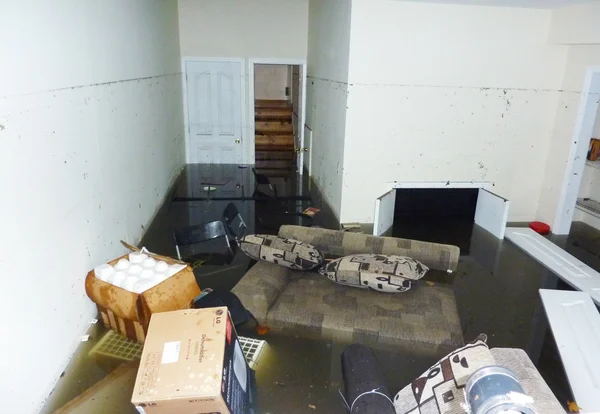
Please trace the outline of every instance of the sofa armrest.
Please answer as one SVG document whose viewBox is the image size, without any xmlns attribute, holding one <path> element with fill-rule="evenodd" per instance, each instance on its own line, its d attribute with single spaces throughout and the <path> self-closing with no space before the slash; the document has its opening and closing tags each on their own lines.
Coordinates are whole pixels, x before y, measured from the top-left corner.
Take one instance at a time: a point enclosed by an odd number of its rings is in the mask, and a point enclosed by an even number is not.
<svg viewBox="0 0 600 414">
<path fill-rule="evenodd" d="M 357 233 L 339 231 L 320 228 L 285 225 L 279 229 L 279 236 L 305 242 L 314 246 L 325 254 L 327 258 L 335 258 L 353 254 L 368 253 L 407 256 L 420 261 L 431 269 L 456 271 L 460 254 L 460 250 L 457 246 L 390 237 L 383 237 Z"/>
<path fill-rule="evenodd" d="M 232 291 L 241 301 L 244 306 L 261 322 L 265 320 L 268 311 L 286 287 L 289 281 L 290 269 L 271 263 L 260 261 L 250 269 L 234 287 Z"/>
<path fill-rule="evenodd" d="M 506 348 L 492 348 L 491 352 L 495 360 L 497 365 L 507 368 L 514 372 L 517 378 L 521 384 L 526 394 L 533 398 L 534 402 L 533 404 L 537 413 L 564 413 L 565 411 L 528 356 L 522 349 Z"/>
</svg>

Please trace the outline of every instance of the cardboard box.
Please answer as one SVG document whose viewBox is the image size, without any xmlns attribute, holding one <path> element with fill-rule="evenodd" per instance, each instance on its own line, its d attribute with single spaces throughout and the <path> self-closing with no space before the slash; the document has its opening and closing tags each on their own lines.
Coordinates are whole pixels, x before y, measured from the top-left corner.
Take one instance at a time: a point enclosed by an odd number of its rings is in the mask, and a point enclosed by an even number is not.
<svg viewBox="0 0 600 414">
<path fill-rule="evenodd" d="M 103 322 L 107 328 L 112 329 L 129 338 L 144 343 L 151 315 L 154 313 L 193 308 L 193 300 L 200 292 L 192 269 L 188 265 L 187 267 L 164 281 L 140 294 L 134 293 L 96 278 L 93 269 L 87 274 L 85 285 L 85 289 L 88 296 L 97 306 Z M 163 260 L 169 264 L 184 263 L 171 258 L 144 252 L 157 260 Z M 122 258 L 127 258 L 127 254 L 113 260 L 108 263 L 114 265 Z"/>
<path fill-rule="evenodd" d="M 243 354 L 236 332 L 226 307 L 187 310 L 153 314 L 151 321 L 132 397 L 132 402 L 141 414 L 197 414 L 201 413 L 242 414 L 247 413 L 252 402 L 252 373 Z"/>
</svg>

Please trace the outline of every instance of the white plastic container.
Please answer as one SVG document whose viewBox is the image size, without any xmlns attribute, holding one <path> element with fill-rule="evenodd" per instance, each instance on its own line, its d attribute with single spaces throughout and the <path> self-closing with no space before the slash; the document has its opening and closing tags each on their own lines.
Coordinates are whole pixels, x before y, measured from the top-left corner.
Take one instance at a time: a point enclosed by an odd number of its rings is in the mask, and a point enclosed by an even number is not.
<svg viewBox="0 0 600 414">
<path fill-rule="evenodd" d="M 174 275 L 185 268 L 186 266 L 187 265 L 178 264 L 174 264 L 170 266 L 166 273 L 168 276 L 172 276 Z"/>
<path fill-rule="evenodd" d="M 115 269 L 111 265 L 107 264 L 103 264 L 98 266 L 94 269 L 95 276 L 100 279 L 104 281 L 108 281 L 106 280 L 115 273 Z"/>
<path fill-rule="evenodd" d="M 126 259 L 123 258 L 119 260 L 115 266 L 116 270 L 127 270 L 130 266 L 130 262 Z"/>
<path fill-rule="evenodd" d="M 139 294 L 145 291 L 151 287 L 153 286 L 153 282 L 155 282 L 151 279 L 139 279 L 133 286 L 133 290 L 134 292 Z"/>
<path fill-rule="evenodd" d="M 155 271 L 158 273 L 164 273 L 169 269 L 169 265 L 166 262 L 162 261 L 158 261 L 155 266 Z"/>
<path fill-rule="evenodd" d="M 149 256 L 145 254 L 140 252 L 133 252 L 129 254 L 129 261 L 132 263 L 139 264 L 145 261 L 148 257 Z"/>
<path fill-rule="evenodd" d="M 132 292 L 134 292 L 134 286 L 137 282 L 139 279 L 135 276 L 128 275 L 124 280 L 122 284 L 122 288 Z"/>
<path fill-rule="evenodd" d="M 110 279 L 109 283 L 110 283 L 121 288 L 124 282 L 124 281 L 128 276 L 128 274 L 124 271 L 116 271 L 112 276 Z"/>
<path fill-rule="evenodd" d="M 128 272 L 129 275 L 138 276 L 142 273 L 143 269 L 142 266 L 138 265 L 139 264 L 134 264 L 129 267 Z"/>
<path fill-rule="evenodd" d="M 156 261 L 154 258 L 148 257 L 150 258 L 145 259 L 142 265 L 144 268 L 149 269 L 153 269 L 155 266 L 157 262 Z"/>
<path fill-rule="evenodd" d="M 155 273 L 153 269 L 147 269 L 147 268 L 143 270 L 140 275 L 140 279 L 146 280 L 148 279 L 152 279 L 155 275 Z"/>
</svg>

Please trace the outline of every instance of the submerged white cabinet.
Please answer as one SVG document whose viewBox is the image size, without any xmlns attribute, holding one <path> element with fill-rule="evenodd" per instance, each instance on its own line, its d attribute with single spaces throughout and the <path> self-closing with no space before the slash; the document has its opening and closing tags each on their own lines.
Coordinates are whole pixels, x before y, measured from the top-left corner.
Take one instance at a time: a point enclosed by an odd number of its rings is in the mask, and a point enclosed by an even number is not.
<svg viewBox="0 0 600 414">
<path fill-rule="evenodd" d="M 503 239 L 505 232 L 508 214 L 509 204 L 509 200 L 499 196 L 485 189 L 480 189 L 478 195 L 477 203 L 474 221 L 475 223 L 489 232 L 499 239 Z"/>
<path fill-rule="evenodd" d="M 382 235 L 389 231 L 393 225 L 394 219 L 394 213 L 396 205 L 396 191 L 404 188 L 419 189 L 417 188 L 442 189 L 458 189 L 479 188 L 474 222 L 481 227 L 496 237 L 500 239 L 504 238 L 510 201 L 485 189 L 480 185 L 473 183 L 457 183 L 449 185 L 445 182 L 443 183 L 426 183 L 421 187 L 417 184 L 404 184 L 399 187 L 395 188 L 376 199 L 375 205 L 373 235 Z"/>
<path fill-rule="evenodd" d="M 396 190 L 393 189 L 376 199 L 375 208 L 373 234 L 377 236 L 383 235 L 389 231 L 393 225 L 396 195 Z"/>
</svg>

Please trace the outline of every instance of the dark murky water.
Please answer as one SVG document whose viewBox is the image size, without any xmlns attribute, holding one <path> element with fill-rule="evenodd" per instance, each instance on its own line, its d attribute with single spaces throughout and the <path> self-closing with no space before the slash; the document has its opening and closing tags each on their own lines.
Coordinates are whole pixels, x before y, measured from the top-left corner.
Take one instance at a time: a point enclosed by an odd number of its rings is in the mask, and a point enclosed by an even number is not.
<svg viewBox="0 0 600 414">
<path fill-rule="evenodd" d="M 501 241 L 474 225 L 470 237 L 470 253 L 461 257 L 458 271 L 451 275 L 435 271 L 426 276 L 427 280 L 450 287 L 455 295 L 465 340 L 470 340 L 482 332 L 487 333 L 489 347 L 511 347 L 525 349 L 561 402 L 565 404 L 570 397 L 568 385 L 552 338 L 538 293 L 539 288 L 569 289 L 552 274 L 508 241 Z M 256 187 L 251 169 L 239 169 L 235 166 L 189 166 L 178 182 L 174 194 L 180 201 L 166 202 L 147 233 L 143 243 L 152 251 L 168 255 L 175 255 L 171 234 L 173 228 L 219 219 L 225 206 L 233 200 L 250 228 L 257 232 L 275 233 L 280 224 L 299 224 L 299 218 L 292 214 L 312 205 L 321 207 L 317 194 L 312 194 L 312 201 L 296 199 L 300 193 L 306 198 L 310 192 L 307 182 L 297 182 L 296 177 L 275 180 L 279 199 L 254 197 Z M 262 337 L 268 344 L 256 366 L 259 413 L 345 413 L 337 389 L 344 389 L 341 368 L 341 354 L 348 343 L 343 340 L 321 340 L 269 334 Z M 118 368 L 123 363 L 113 359 L 88 356 L 88 352 L 105 330 L 96 324 L 91 330 L 91 341 L 83 343 L 42 411 L 50 414 Z M 375 351 L 390 390 L 395 393 L 444 355 L 423 355 L 417 350 L 382 349 L 376 347 Z M 206 264 L 196 269 L 197 279 L 202 288 L 232 288 L 252 264 L 241 252 L 223 262 L 221 255 L 222 244 L 213 243 L 203 246 L 203 251 L 214 251 Z M 85 413 L 137 413 L 129 401 L 133 387 L 133 381 L 123 380 L 112 390 L 109 383 L 88 406 Z M 570 252 L 593 267 L 600 268 L 598 233 L 585 226 L 575 225 L 571 237 L 555 240 Z M 229 182 L 207 195 L 201 182 L 208 178 Z M 332 227 L 329 211 L 325 210 L 313 220 L 312 225 Z M 240 335 L 257 337 L 253 331 L 240 330 Z M 124 367 L 127 375 L 134 375 L 135 367 Z M 190 196 L 195 197 L 193 201 L 183 201 Z"/>
</svg>

